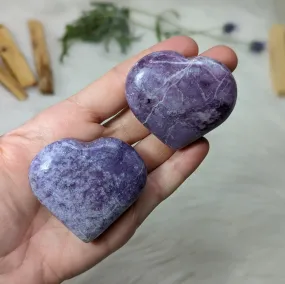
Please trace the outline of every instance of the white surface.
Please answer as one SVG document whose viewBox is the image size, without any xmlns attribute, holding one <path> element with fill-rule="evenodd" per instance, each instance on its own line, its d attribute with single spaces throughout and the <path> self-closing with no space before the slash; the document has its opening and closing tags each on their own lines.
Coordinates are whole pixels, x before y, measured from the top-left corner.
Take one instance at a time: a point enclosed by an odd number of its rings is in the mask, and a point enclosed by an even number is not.
<svg viewBox="0 0 285 284">
<path fill-rule="evenodd" d="M 285 100 L 278 99 L 272 92 L 269 76 L 267 54 L 259 56 L 249 55 L 245 49 L 236 49 L 240 59 L 239 67 L 235 73 L 239 88 L 239 96 L 236 109 L 228 122 L 208 136 L 211 144 L 210 154 L 197 173 L 183 185 L 175 195 L 157 209 L 139 230 L 128 245 L 93 269 L 66 283 L 127 284 L 147 284 L 151 283 L 176 284 L 190 283 L 201 284 L 262 284 L 283 283 L 285 279 L 284 263 L 285 257 L 284 239 L 285 235 Z M 27 30 L 25 22 L 28 17 L 40 17 L 48 28 L 47 32 L 52 53 L 56 84 L 56 97 L 43 97 L 34 90 L 30 90 L 30 99 L 23 103 L 18 102 L 4 90 L 0 88 L 0 134 L 17 126 L 44 108 L 61 100 L 76 92 L 97 78 L 114 65 L 124 59 L 117 51 L 108 55 L 99 47 L 83 44 L 75 45 L 65 63 L 62 67 L 57 61 L 60 50 L 57 38 L 61 36 L 65 24 L 76 17 L 81 10 L 88 6 L 87 0 L 17 0 L 0 0 L 0 18 L 13 32 L 28 58 L 32 62 Z M 268 27 L 276 20 L 272 1 L 265 0 L 213 1 L 192 0 L 154 1 L 144 1 L 124 1 L 138 7 L 149 8 L 154 12 L 173 7 L 181 11 L 186 26 L 200 29 L 219 25 L 229 20 L 240 23 L 240 36 L 246 39 L 258 38 L 266 39 Z M 146 33 L 142 41 L 133 47 L 131 55 L 155 42 L 154 35 Z M 218 43 L 212 40 L 196 37 L 202 51 Z"/>
</svg>

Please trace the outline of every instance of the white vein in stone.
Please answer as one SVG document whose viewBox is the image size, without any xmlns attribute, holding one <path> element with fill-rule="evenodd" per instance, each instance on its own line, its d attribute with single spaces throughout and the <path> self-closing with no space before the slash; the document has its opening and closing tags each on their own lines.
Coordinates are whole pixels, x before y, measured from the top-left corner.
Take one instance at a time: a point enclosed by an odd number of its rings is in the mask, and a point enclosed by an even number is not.
<svg viewBox="0 0 285 284">
<path fill-rule="evenodd" d="M 173 86 L 179 82 L 184 76 L 187 70 L 191 68 L 192 66 L 196 61 L 194 60 L 190 62 L 187 62 L 187 66 L 183 69 L 179 71 L 178 71 L 168 78 L 167 79 L 165 83 L 157 90 L 156 90 L 155 94 L 165 87 L 167 83 L 180 74 L 182 74 L 182 76 L 172 83 L 165 91 L 165 93 L 162 99 L 157 104 L 153 106 L 149 114 L 143 123 L 145 125 L 153 113 L 156 108 L 161 104 L 162 104 L 164 100 L 168 93 L 168 90 Z"/>
</svg>

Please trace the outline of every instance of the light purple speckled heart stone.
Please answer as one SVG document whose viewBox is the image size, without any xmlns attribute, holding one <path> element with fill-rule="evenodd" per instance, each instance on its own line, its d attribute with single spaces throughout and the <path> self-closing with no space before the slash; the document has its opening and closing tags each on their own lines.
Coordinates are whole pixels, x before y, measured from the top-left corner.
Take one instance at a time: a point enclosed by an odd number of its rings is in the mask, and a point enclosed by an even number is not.
<svg viewBox="0 0 285 284">
<path fill-rule="evenodd" d="M 228 68 L 222 64 L 210 58 L 199 56 L 188 59 L 173 51 L 162 51 L 149 54 L 136 63 L 129 73 L 126 82 L 126 97 L 130 108 L 139 121 L 145 126 L 164 143 L 174 149 L 180 149 L 190 144 L 223 123 L 230 115 L 235 105 L 237 96 L 237 88 L 235 80 Z"/>
<path fill-rule="evenodd" d="M 115 138 L 102 138 L 88 143 L 82 142 L 72 139 L 64 139 L 53 143 L 44 148 L 33 160 L 30 167 L 29 176 L 32 191 L 42 204 L 47 207 L 50 211 L 78 237 L 84 242 L 88 242 L 92 241 L 105 231 L 110 225 L 136 201 L 145 185 L 146 182 L 147 172 L 144 162 L 133 148 L 127 144 Z"/>
</svg>

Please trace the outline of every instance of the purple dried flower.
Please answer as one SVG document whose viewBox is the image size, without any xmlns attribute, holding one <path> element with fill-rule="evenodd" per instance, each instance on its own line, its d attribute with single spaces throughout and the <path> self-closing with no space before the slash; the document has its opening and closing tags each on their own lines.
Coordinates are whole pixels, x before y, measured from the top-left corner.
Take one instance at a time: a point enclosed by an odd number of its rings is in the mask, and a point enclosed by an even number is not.
<svg viewBox="0 0 285 284">
<path fill-rule="evenodd" d="M 262 41 L 258 41 L 254 40 L 256 41 L 252 41 L 249 46 L 249 48 L 252 52 L 256 53 L 260 53 L 265 50 L 266 44 L 266 43 Z"/>
<path fill-rule="evenodd" d="M 261 41 L 252 41 L 250 44 L 249 48 L 251 49 L 249 50 L 255 53 L 260 53 L 265 50 L 266 46 L 266 43 Z"/>
<path fill-rule="evenodd" d="M 223 32 L 227 34 L 229 34 L 236 30 L 237 29 L 237 25 L 233 23 L 228 23 L 224 24 L 223 28 Z"/>
</svg>

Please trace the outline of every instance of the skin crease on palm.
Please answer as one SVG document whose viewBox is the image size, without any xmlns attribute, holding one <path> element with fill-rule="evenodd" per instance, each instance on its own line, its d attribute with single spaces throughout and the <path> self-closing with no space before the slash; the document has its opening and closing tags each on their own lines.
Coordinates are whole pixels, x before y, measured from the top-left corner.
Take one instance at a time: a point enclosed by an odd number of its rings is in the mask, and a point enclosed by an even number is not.
<svg viewBox="0 0 285 284">
<path fill-rule="evenodd" d="M 0 283 L 23 284 L 60 283 L 89 269 L 121 247 L 132 237 L 139 226 L 154 209 L 183 183 L 199 165 L 208 153 L 209 145 L 206 139 L 201 139 L 187 148 L 175 152 L 169 148 L 148 132 L 146 128 L 136 120 L 133 114 L 128 110 L 124 92 L 124 85 L 127 73 L 135 62 L 148 53 L 161 50 L 174 50 L 188 57 L 198 55 L 198 46 L 191 38 L 178 36 L 160 43 L 117 66 L 79 93 L 60 103 L 44 111 L 22 126 L 0 137 Z M 70 137 L 86 141 L 90 141 L 102 137 L 112 136 L 121 139 L 130 144 L 140 141 L 135 147 L 146 163 L 149 173 L 147 184 L 143 193 L 137 202 L 97 240 L 91 243 L 84 243 L 77 238 L 42 206 L 33 195 L 29 185 L 28 176 L 29 165 L 34 157 L 44 146 L 62 138 Z M 216 46 L 201 54 L 213 58 L 225 64 L 233 71 L 237 64 L 237 57 L 231 49 L 223 46 Z M 102 122 L 120 112 L 120 114 L 102 125 Z"/>
</svg>

